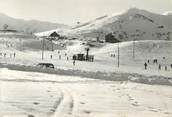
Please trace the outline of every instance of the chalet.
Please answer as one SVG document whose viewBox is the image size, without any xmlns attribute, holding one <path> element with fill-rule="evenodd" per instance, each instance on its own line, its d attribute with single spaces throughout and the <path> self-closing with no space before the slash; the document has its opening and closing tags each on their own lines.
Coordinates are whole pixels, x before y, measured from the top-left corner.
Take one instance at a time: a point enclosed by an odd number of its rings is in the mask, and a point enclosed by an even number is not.
<svg viewBox="0 0 172 117">
<path fill-rule="evenodd" d="M 119 40 L 115 38 L 115 36 L 111 33 L 110 33 L 106 35 L 105 38 L 105 42 L 114 43 L 116 43 L 121 42 Z"/>
</svg>

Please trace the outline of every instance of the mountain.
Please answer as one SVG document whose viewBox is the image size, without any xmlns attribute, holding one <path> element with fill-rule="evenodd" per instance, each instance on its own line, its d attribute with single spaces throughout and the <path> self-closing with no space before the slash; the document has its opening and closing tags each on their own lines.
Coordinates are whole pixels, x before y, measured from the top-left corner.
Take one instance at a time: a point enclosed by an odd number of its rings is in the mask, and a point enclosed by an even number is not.
<svg viewBox="0 0 172 117">
<path fill-rule="evenodd" d="M 163 14 L 163 15 L 167 15 L 172 16 L 172 11 L 168 11 L 164 13 Z"/>
<path fill-rule="evenodd" d="M 89 22 L 73 27 L 70 33 L 71 34 L 77 35 L 81 35 L 84 37 L 96 38 L 98 37 L 104 39 L 106 35 L 110 34 L 114 36 L 114 38 L 120 41 L 129 41 L 134 39 L 139 40 L 170 40 L 172 37 L 172 15 L 168 14 L 169 15 L 164 15 L 152 13 L 145 10 L 141 10 L 136 8 L 133 8 L 119 15 L 110 15 L 103 16 Z"/>
<path fill-rule="evenodd" d="M 29 33 L 33 33 L 46 31 L 58 28 L 69 28 L 69 26 L 62 24 L 53 23 L 40 21 L 36 20 L 30 20 L 16 19 L 8 16 L 4 14 L 0 13 L 0 29 L 3 29 L 4 24 L 7 24 L 9 29 L 17 30 L 19 31 L 23 31 Z"/>
</svg>

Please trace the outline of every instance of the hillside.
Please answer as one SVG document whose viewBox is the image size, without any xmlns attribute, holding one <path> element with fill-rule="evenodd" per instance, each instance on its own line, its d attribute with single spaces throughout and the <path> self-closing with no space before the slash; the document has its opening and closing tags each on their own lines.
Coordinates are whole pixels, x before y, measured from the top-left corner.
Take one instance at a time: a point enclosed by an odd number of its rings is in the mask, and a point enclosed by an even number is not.
<svg viewBox="0 0 172 117">
<path fill-rule="evenodd" d="M 133 42 L 131 41 L 119 43 L 120 53 L 120 68 L 117 67 L 118 57 L 118 43 L 113 44 L 105 43 L 103 47 L 90 47 L 89 55 L 94 55 L 94 62 L 76 61 L 76 66 L 74 67 L 72 58 L 74 54 L 82 53 L 84 54 L 86 53 L 85 48 L 89 46 L 83 44 L 83 41 L 73 40 L 69 40 L 65 42 L 62 42 L 58 44 L 54 44 L 54 51 L 52 51 L 52 47 L 51 42 L 46 41 L 46 44 L 44 50 L 44 60 L 41 59 L 42 55 L 42 44 L 41 40 L 29 39 L 30 40 L 8 39 L 2 39 L 0 42 L 1 47 L 0 52 L 1 63 L 14 64 L 26 65 L 33 66 L 41 62 L 48 62 L 52 63 L 59 68 L 66 69 L 73 69 L 73 67 L 77 70 L 89 71 L 112 72 L 117 71 L 129 73 L 149 74 L 156 75 L 171 76 L 172 69 L 170 68 L 172 56 L 172 41 L 159 40 L 135 41 L 135 58 L 133 58 Z M 148 66 L 148 71 L 144 70 L 144 63 L 148 61 L 146 60 L 150 60 L 150 64 Z M 14 59 L 9 56 L 15 52 L 17 57 Z M 162 67 L 162 69 L 160 72 L 157 68 L 160 63 Z M 153 64 L 154 59 L 158 59 L 158 64 Z M 166 72 L 164 68 L 166 65 L 168 69 Z M 50 55 L 54 55 L 51 60 Z M 62 48 L 61 44 L 66 45 Z M 6 53 L 6 57 L 4 57 L 4 53 Z M 68 56 L 64 55 L 67 53 Z M 67 56 L 68 57 L 69 60 L 67 60 Z M 58 57 L 61 56 L 61 59 Z M 162 58 L 165 57 L 165 59 Z"/>
<path fill-rule="evenodd" d="M 9 27 L 9 29 L 15 29 L 13 30 L 23 31 L 27 33 L 31 33 L 40 32 L 46 31 L 58 28 L 68 28 L 68 26 L 63 24 L 59 24 L 55 23 L 45 22 L 34 20 L 30 20 L 16 19 L 8 16 L 4 14 L 0 13 L 0 29 L 3 29 L 4 24 L 7 24 Z"/>
<path fill-rule="evenodd" d="M 78 34 L 90 37 L 98 37 L 98 36 L 103 39 L 107 34 L 112 33 L 116 39 L 117 39 L 121 41 L 127 41 L 135 39 L 138 40 L 170 40 L 171 37 L 172 39 L 172 19 L 171 15 L 164 15 L 156 14 L 143 10 L 137 9 L 133 8 L 135 9 L 131 9 L 124 13 L 120 15 L 103 16 L 92 21 L 85 23 L 85 25 L 78 26 L 74 27 L 72 31 L 70 32 L 73 34 Z"/>
<path fill-rule="evenodd" d="M 72 27 L 72 29 L 68 30 L 54 30 L 42 33 L 37 34 L 38 36 L 43 35 L 50 34 L 50 32 L 57 31 L 57 32 L 68 36 L 72 36 L 81 38 L 81 39 L 86 37 L 91 38 L 96 38 L 98 37 L 103 40 L 104 40 L 106 34 L 111 34 L 115 37 L 114 38 L 120 41 L 129 41 L 134 39 L 137 40 L 171 40 L 172 36 L 172 16 L 168 13 L 165 15 L 158 14 L 152 13 L 147 11 L 134 8 L 132 8 L 125 12 L 117 15 L 115 14 L 102 16 L 100 17 L 85 23 Z"/>
</svg>

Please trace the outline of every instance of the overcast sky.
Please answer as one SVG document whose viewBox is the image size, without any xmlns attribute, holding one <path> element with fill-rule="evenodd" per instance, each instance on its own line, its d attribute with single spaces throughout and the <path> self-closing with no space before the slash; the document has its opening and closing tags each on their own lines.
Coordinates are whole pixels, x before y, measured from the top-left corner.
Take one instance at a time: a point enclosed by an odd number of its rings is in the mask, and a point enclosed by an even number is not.
<svg viewBox="0 0 172 117">
<path fill-rule="evenodd" d="M 88 21 L 95 18 L 103 15 L 122 12 L 130 8 L 135 7 L 142 9 L 145 9 L 154 12 L 159 13 L 163 13 L 167 11 L 172 11 L 172 0 L 0 0 L 0 12 L 16 18 L 29 19 L 35 19 L 44 21 L 48 21 L 52 22 L 61 23 L 72 25 L 76 23 L 78 21 L 83 22 Z"/>
</svg>

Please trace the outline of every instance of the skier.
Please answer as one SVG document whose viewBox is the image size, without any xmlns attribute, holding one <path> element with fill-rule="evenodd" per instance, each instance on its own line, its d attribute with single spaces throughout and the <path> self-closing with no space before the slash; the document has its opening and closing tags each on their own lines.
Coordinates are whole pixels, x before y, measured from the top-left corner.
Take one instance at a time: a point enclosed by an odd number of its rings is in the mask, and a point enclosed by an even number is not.
<svg viewBox="0 0 172 117">
<path fill-rule="evenodd" d="M 145 61 L 144 67 L 145 65 L 145 71 L 147 68 L 147 63 Z"/>
<path fill-rule="evenodd" d="M 61 55 L 59 55 L 59 60 L 61 60 Z"/>
<path fill-rule="evenodd" d="M 14 59 L 16 55 L 16 54 L 14 51 Z"/>
<path fill-rule="evenodd" d="M 58 51 L 58 54 L 60 54 L 60 51 Z"/>
<path fill-rule="evenodd" d="M 158 69 L 161 70 L 161 66 L 160 63 Z"/>
<path fill-rule="evenodd" d="M 167 71 L 167 66 L 165 66 L 165 71 Z"/>
<path fill-rule="evenodd" d="M 6 58 L 6 53 L 4 53 L 4 58 Z"/>
<path fill-rule="evenodd" d="M 73 64 L 75 67 L 75 60 L 73 60 Z"/>
<path fill-rule="evenodd" d="M 150 62 L 148 58 L 148 64 Z"/>
</svg>

